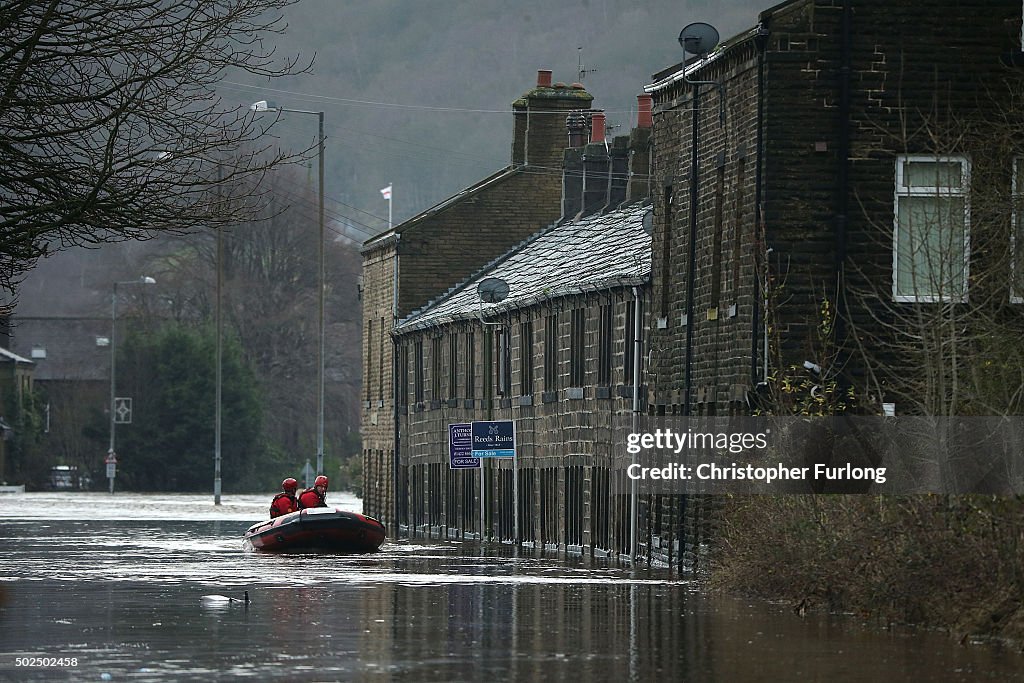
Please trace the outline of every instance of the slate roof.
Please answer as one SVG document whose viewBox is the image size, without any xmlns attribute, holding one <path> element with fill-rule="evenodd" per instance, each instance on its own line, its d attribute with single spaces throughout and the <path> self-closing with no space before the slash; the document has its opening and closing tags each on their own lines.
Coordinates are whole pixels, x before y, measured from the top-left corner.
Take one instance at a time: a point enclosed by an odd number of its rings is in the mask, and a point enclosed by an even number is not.
<svg viewBox="0 0 1024 683">
<path fill-rule="evenodd" d="M 33 348 L 45 349 L 46 357 L 35 360 L 34 378 L 38 381 L 57 380 L 82 380 L 109 381 L 110 363 L 110 349 L 108 345 L 97 346 L 97 337 L 110 338 L 110 318 L 59 318 L 23 317 L 15 315 L 11 318 L 10 349 L 21 356 L 30 357 Z"/>
<path fill-rule="evenodd" d="M 12 352 L 4 348 L 0 347 L 0 362 L 5 362 L 9 361 L 14 363 L 33 364 L 33 361 L 30 360 Z"/>
<path fill-rule="evenodd" d="M 577 220 L 557 223 L 541 231 L 497 259 L 469 279 L 405 318 L 396 328 L 398 334 L 450 322 L 482 316 L 486 319 L 495 314 L 536 304 L 546 300 L 621 286 L 644 284 L 649 280 L 651 269 L 651 239 L 642 226 L 643 215 L 651 208 L 647 201 L 625 208 Z M 499 303 L 482 303 L 477 293 L 479 282 L 490 277 L 500 278 L 509 284 L 509 295 Z"/>
</svg>

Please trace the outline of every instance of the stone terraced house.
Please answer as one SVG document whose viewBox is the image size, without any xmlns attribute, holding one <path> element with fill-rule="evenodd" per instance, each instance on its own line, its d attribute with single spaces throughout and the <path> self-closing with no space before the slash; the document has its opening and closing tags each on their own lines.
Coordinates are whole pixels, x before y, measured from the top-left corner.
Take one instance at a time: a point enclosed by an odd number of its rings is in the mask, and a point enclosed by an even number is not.
<svg viewBox="0 0 1024 683">
<path fill-rule="evenodd" d="M 365 487 L 364 510 L 393 527 L 406 512 L 399 508 L 394 492 L 407 484 L 406 475 L 395 453 L 401 449 L 399 422 L 409 405 L 395 403 L 398 357 L 394 352 L 397 342 L 394 331 L 411 314 L 467 281 L 472 275 L 535 234 L 563 220 L 608 209 L 647 196 L 650 153 L 650 97 L 638 97 L 645 123 L 627 135 L 605 142 L 604 113 L 591 108 L 593 97 L 579 84 L 552 83 L 551 71 L 541 70 L 535 87 L 514 102 L 511 165 L 363 244 L 363 406 L 361 423 Z M 486 390 L 481 376 L 479 392 Z M 482 392 L 477 398 L 484 408 Z"/>
<path fill-rule="evenodd" d="M 904 0 L 791 0 L 761 12 L 756 25 L 703 54 L 656 74 L 645 90 L 654 97 L 652 318 L 649 402 L 655 415 L 745 414 L 772 398 L 770 384 L 781 374 L 811 368 L 822 386 L 830 380 L 860 389 L 865 412 L 881 415 L 884 403 L 902 413 L 927 411 L 926 401 L 917 395 L 926 362 L 950 347 L 937 337 L 934 347 L 914 347 L 907 339 L 941 330 L 942 310 L 953 310 L 958 320 L 1021 318 L 1021 193 L 1024 150 L 1021 116 L 1021 3 L 1014 0 L 940 1 L 924 5 Z M 934 321 L 917 330 L 900 329 L 921 313 Z"/>
<path fill-rule="evenodd" d="M 629 544 L 628 497 L 615 494 L 625 483 L 610 480 L 624 475 L 612 435 L 617 425 L 629 424 L 639 366 L 635 366 L 637 310 L 643 315 L 650 270 L 650 238 L 642 224 L 649 205 L 639 201 L 622 208 L 554 224 L 507 253 L 448 294 L 404 319 L 395 330 L 399 373 L 400 437 L 399 516 L 412 530 L 431 535 L 479 536 L 482 518 L 485 537 L 577 552 L 627 553 Z M 485 460 L 483 470 L 449 470 L 448 424 L 485 420 L 515 420 L 517 459 Z M 494 304 L 482 301 L 478 290 L 496 280 L 507 284 L 508 296 Z M 485 493 L 482 506 L 479 497 L 481 480 Z"/>
</svg>

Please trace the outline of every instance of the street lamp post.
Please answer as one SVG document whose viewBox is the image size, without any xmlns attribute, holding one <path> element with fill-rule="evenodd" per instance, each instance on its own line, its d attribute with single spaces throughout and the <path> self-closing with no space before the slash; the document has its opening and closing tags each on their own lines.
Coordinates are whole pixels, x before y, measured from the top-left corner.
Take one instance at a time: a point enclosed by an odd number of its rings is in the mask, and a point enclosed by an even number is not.
<svg viewBox="0 0 1024 683">
<path fill-rule="evenodd" d="M 325 240 L 324 205 L 324 112 L 293 109 L 273 106 L 264 100 L 251 104 L 250 109 L 256 112 L 281 112 L 314 115 L 318 117 L 318 217 L 319 231 L 318 254 L 318 365 L 317 388 L 317 474 L 323 474 L 324 444 L 325 346 Z"/>
<path fill-rule="evenodd" d="M 218 225 L 216 239 L 216 364 L 215 387 L 215 460 L 214 493 L 214 505 L 220 505 L 222 483 L 221 479 L 222 441 L 222 362 L 223 350 L 222 345 L 223 327 L 222 304 L 223 274 L 223 247 L 222 228 Z"/>
<path fill-rule="evenodd" d="M 116 428 L 117 422 L 116 373 L 116 342 L 117 295 L 118 285 L 148 284 L 155 284 L 155 278 L 144 276 L 137 280 L 114 282 L 111 303 L 111 333 L 109 341 L 111 355 L 110 368 L 110 417 L 109 446 L 106 462 L 108 466 L 109 492 L 113 495 L 116 469 L 111 466 L 116 466 Z"/>
</svg>

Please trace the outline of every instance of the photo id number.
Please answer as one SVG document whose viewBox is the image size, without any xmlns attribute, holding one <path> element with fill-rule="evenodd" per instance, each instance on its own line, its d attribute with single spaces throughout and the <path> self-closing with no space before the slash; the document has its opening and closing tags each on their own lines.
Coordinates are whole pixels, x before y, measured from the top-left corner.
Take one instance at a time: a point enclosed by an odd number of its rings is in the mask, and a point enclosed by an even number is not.
<svg viewBox="0 0 1024 683">
<path fill-rule="evenodd" d="M 15 657 L 15 667 L 38 667 L 42 668 L 65 667 L 74 667 L 78 666 L 78 657 L 41 657 L 32 656 L 28 657 Z"/>
</svg>

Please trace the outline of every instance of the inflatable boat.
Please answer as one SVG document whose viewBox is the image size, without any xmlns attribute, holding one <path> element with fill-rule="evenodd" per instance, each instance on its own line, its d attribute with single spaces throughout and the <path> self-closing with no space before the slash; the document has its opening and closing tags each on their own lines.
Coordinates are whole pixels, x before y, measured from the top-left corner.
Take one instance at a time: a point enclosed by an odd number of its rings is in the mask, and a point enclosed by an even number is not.
<svg viewBox="0 0 1024 683">
<path fill-rule="evenodd" d="M 385 528 L 378 520 L 361 514 L 328 507 L 305 509 L 255 524 L 246 531 L 244 539 L 253 549 L 270 552 L 313 551 L 348 553 L 367 553 L 377 551 L 385 539 Z"/>
</svg>

